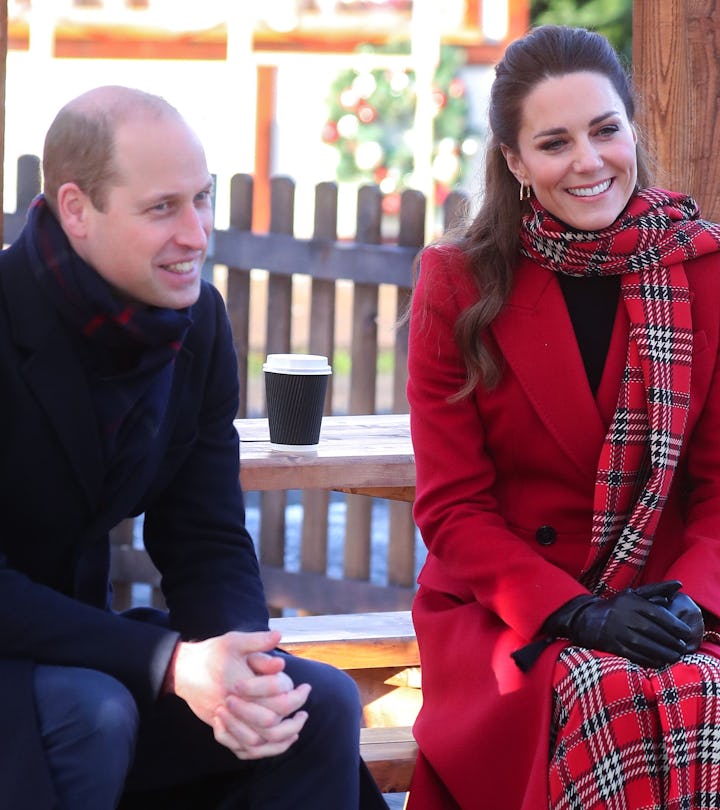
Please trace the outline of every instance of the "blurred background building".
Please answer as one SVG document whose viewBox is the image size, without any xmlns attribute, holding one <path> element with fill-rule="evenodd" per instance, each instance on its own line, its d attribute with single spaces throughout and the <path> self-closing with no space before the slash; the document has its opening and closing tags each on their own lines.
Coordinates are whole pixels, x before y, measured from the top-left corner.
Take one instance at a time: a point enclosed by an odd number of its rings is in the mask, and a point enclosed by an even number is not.
<svg viewBox="0 0 720 810">
<path fill-rule="evenodd" d="M 397 194 L 408 186 L 422 190 L 432 203 L 441 202 L 450 188 L 461 183 L 471 190 L 476 180 L 490 71 L 508 42 L 528 29 L 530 0 L 158 0 L 9 0 L 5 151 L 5 208 L 13 208 L 16 158 L 23 153 L 40 154 L 43 136 L 55 112 L 66 100 L 91 87 L 110 82 L 135 86 L 163 95 L 189 118 L 206 146 L 210 168 L 218 176 L 217 223 L 224 227 L 230 175 L 239 172 L 253 173 L 256 185 L 254 226 L 262 230 L 268 225 L 268 179 L 280 173 L 295 178 L 299 202 L 296 226 L 299 233 L 312 227 L 312 190 L 319 181 L 339 180 L 348 200 L 339 232 L 354 232 L 353 204 L 357 183 L 381 183 L 389 214 L 397 204 Z"/>
</svg>

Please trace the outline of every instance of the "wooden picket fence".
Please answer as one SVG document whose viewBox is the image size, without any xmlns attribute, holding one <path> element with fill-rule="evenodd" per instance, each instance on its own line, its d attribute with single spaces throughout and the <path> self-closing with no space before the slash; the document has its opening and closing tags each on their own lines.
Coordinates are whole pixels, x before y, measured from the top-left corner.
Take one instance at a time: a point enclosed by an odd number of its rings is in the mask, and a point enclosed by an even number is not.
<svg viewBox="0 0 720 810">
<path fill-rule="evenodd" d="M 302 342 L 311 353 L 334 357 L 338 282 L 353 283 L 348 412 L 354 414 L 377 413 L 378 307 L 380 285 L 395 287 L 397 326 L 393 341 L 392 412 L 407 413 L 406 386 L 407 328 L 401 317 L 409 301 L 413 260 L 424 241 L 425 199 L 419 191 L 404 191 L 398 218 L 397 238 L 390 243 L 382 237 L 383 223 L 382 194 L 377 186 L 363 186 L 358 191 L 355 238 L 350 241 L 337 239 L 338 193 L 336 183 L 321 183 L 316 187 L 313 235 L 309 238 L 294 237 L 294 181 L 283 176 L 271 180 L 271 212 L 269 233 L 252 231 L 253 177 L 238 174 L 231 181 L 229 228 L 213 230 L 208 266 L 227 267 L 226 302 L 237 352 L 241 399 L 238 417 L 248 414 L 250 324 L 255 284 L 250 284 L 253 271 L 266 270 L 266 332 L 261 354 L 291 352 L 293 303 L 294 276 L 309 276 L 310 300 L 307 335 Z M 409 503 L 388 503 L 387 582 L 371 582 L 372 498 L 346 495 L 343 578 L 328 577 L 328 492 L 316 490 L 303 490 L 299 572 L 285 570 L 287 492 L 260 493 L 259 555 L 268 601 L 276 613 L 287 607 L 310 613 L 340 613 L 409 609 L 414 592 L 416 532 Z M 116 529 L 113 551 L 113 574 L 117 607 L 131 604 L 133 583 L 149 583 L 155 588 L 153 600 L 160 604 L 159 577 L 143 550 L 133 546 L 132 526 L 128 523 Z M 21 230 L 28 204 L 39 191 L 39 162 L 35 156 L 22 156 L 18 162 L 17 211 L 4 214 L 4 242 L 10 243 Z M 445 201 L 444 218 L 446 228 L 458 216 L 466 199 L 456 192 Z M 325 411 L 332 412 L 332 376 Z"/>
</svg>

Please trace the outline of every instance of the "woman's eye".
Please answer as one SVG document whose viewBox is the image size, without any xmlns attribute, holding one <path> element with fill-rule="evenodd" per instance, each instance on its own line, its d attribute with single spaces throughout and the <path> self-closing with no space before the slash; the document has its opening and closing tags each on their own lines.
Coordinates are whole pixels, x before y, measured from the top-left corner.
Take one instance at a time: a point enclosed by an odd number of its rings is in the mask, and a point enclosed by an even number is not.
<svg viewBox="0 0 720 810">
<path fill-rule="evenodd" d="M 561 148 L 565 142 L 560 139 L 554 139 L 549 141 L 543 142 L 540 146 L 541 150 L 546 151 L 556 151 Z"/>
<path fill-rule="evenodd" d="M 619 126 L 615 124 L 610 124 L 612 125 L 607 125 L 601 128 L 598 133 L 601 136 L 611 136 L 619 131 Z"/>
</svg>

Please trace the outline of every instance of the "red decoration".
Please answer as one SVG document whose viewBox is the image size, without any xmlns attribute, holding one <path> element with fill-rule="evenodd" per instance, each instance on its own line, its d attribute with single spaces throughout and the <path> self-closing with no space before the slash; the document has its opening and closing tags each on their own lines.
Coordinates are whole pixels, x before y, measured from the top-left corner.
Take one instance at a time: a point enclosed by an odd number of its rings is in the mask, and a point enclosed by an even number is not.
<svg viewBox="0 0 720 810">
<path fill-rule="evenodd" d="M 447 102 L 447 95 L 443 91 L 438 88 L 434 88 L 432 94 L 433 101 L 438 110 L 442 109 L 446 106 Z"/>
<path fill-rule="evenodd" d="M 450 82 L 448 88 L 448 92 L 450 97 L 458 99 L 464 97 L 465 93 L 465 86 L 463 81 L 455 76 Z"/>
<path fill-rule="evenodd" d="M 366 102 L 360 101 L 358 105 L 356 113 L 359 120 L 364 124 L 372 123 L 377 117 L 377 113 L 374 107 Z"/>
<path fill-rule="evenodd" d="M 401 195 L 397 192 L 392 192 L 385 195 L 382 200 L 382 208 L 384 214 L 391 215 L 396 215 L 399 213 L 401 201 Z"/>
<path fill-rule="evenodd" d="M 321 134 L 322 141 L 329 144 L 335 144 L 339 140 L 339 135 L 336 122 L 332 121 L 327 121 L 323 127 Z"/>
</svg>

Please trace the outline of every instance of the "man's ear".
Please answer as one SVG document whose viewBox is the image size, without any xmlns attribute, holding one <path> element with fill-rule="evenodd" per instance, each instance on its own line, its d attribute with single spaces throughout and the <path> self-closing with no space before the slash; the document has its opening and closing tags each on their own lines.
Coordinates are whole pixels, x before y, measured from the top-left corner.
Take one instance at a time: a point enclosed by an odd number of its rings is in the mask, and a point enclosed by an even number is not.
<svg viewBox="0 0 720 810">
<path fill-rule="evenodd" d="M 57 211 L 61 226 L 68 235 L 77 238 L 83 238 L 87 233 L 88 210 L 92 204 L 88 196 L 73 182 L 68 182 L 59 187 L 57 195 Z"/>
<path fill-rule="evenodd" d="M 503 144 L 500 147 L 502 153 L 511 172 L 519 182 L 523 182 L 528 184 L 528 179 L 524 164 L 519 156 L 515 151 Z"/>
</svg>

